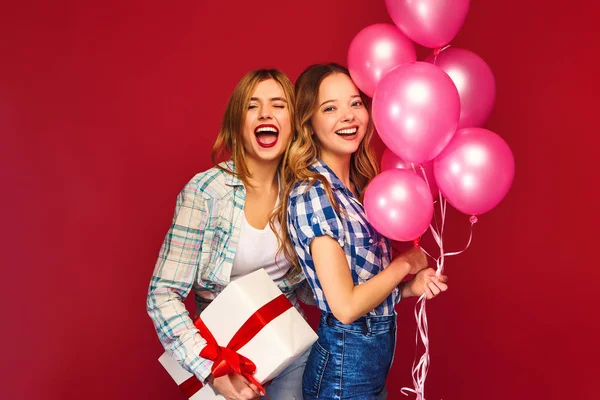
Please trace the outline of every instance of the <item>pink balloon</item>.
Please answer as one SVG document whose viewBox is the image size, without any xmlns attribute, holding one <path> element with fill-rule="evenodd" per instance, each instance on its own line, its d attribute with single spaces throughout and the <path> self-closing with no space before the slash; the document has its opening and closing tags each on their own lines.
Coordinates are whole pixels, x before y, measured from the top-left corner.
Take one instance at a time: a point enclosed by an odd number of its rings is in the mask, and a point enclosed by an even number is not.
<svg viewBox="0 0 600 400">
<path fill-rule="evenodd" d="M 378 86 L 373 99 L 373 119 L 379 135 L 388 148 L 405 161 L 419 163 L 424 163 L 435 158 L 449 142 L 457 129 L 460 112 L 460 101 L 457 89 L 448 75 L 441 69 L 431 64 L 422 62 L 416 62 L 396 67 L 383 77 Z"/>
<path fill-rule="evenodd" d="M 381 23 L 368 26 L 360 31 L 353 39 L 348 49 L 348 68 L 351 76 L 356 86 L 371 98 L 374 94 L 376 86 L 382 77 L 393 68 L 402 64 L 416 61 L 416 52 L 414 44 L 395 25 Z"/>
<path fill-rule="evenodd" d="M 449 43 L 456 35 L 464 23 L 469 7 L 469 0 L 386 0 L 386 5 L 389 15 L 397 26 L 410 38 L 414 41 L 426 47 L 433 48 L 439 48 Z"/>
<path fill-rule="evenodd" d="M 381 234 L 391 239 L 401 241 L 411 241 L 422 235 L 429 226 L 433 213 L 433 202 L 430 191 L 425 182 L 411 171 L 399 169 L 390 169 L 379 174 L 369 183 L 364 194 L 364 206 L 369 222 Z"/>
<path fill-rule="evenodd" d="M 439 189 L 450 204 L 463 213 L 470 215 L 480 215 L 492 209 L 504 198 L 511 186 L 514 176 L 515 165 L 512 153 L 507 143 L 498 135 L 488 130 L 481 128 L 465 128 L 457 132 L 450 143 L 434 161 L 434 173 Z"/>
<path fill-rule="evenodd" d="M 429 185 L 432 196 L 434 198 L 438 195 L 438 191 L 433 172 L 433 163 L 432 161 L 421 164 L 416 164 L 407 162 L 393 153 L 392 151 L 386 148 L 383 153 L 381 160 L 381 170 L 383 171 L 395 168 L 398 169 L 403 169 L 414 172 L 421 178 L 423 178 L 423 172 L 421 169 L 421 165 L 425 172 L 427 179 L 426 183 Z"/>
<path fill-rule="evenodd" d="M 494 106 L 496 91 L 494 76 L 490 68 L 480 56 L 468 50 L 457 48 L 450 48 L 441 52 L 436 59 L 433 54 L 427 57 L 426 62 L 434 63 L 448 74 L 456 86 L 459 93 L 461 109 L 458 129 L 469 127 L 480 127 L 486 122 Z"/>
</svg>

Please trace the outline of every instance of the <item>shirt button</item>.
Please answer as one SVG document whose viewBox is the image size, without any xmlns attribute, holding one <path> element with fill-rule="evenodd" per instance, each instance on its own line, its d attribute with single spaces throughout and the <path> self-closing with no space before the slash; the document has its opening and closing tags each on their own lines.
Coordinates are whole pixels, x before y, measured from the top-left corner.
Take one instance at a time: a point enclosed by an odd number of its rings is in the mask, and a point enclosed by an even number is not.
<svg viewBox="0 0 600 400">
<path fill-rule="evenodd" d="M 370 243 L 372 244 L 373 243 L 373 239 L 370 239 L 369 242 Z"/>
<path fill-rule="evenodd" d="M 315 223 L 319 221 L 318 220 L 315 216 L 313 219 L 313 223 L 314 221 Z"/>
</svg>

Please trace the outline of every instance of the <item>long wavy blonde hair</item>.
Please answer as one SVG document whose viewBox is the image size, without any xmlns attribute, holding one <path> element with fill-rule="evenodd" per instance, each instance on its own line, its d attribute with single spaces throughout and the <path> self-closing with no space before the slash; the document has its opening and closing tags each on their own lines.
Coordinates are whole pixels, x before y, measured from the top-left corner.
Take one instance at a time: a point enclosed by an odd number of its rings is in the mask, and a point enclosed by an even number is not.
<svg viewBox="0 0 600 400">
<path fill-rule="evenodd" d="M 251 175 L 246 162 L 246 153 L 243 143 L 243 129 L 247 112 L 251 97 L 260 82 L 272 79 L 281 86 L 287 99 L 290 122 L 295 120 L 295 99 L 294 86 L 288 77 L 277 69 L 257 69 L 246 74 L 236 86 L 228 102 L 222 121 L 221 128 L 211 153 L 211 160 L 217 167 L 240 178 L 246 187 L 250 184 L 248 179 Z M 275 221 L 280 221 L 281 203 L 274 211 L 269 220 L 270 227 L 277 237 L 279 248 L 277 254 L 281 253 L 287 246 L 287 231 L 283 232 L 275 226 Z M 286 146 L 279 170 L 279 182 L 285 182 L 284 169 L 281 165 L 290 149 L 291 143 L 291 137 Z M 219 163 L 230 158 L 234 161 L 235 171 L 222 167 Z M 292 265 L 296 265 L 294 256 L 290 261 Z M 292 126 L 292 137 L 295 136 L 294 124 Z M 287 252 L 283 254 L 288 258 Z"/>
<path fill-rule="evenodd" d="M 331 185 L 323 175 L 313 172 L 309 168 L 320 156 L 320 145 L 313 135 L 311 120 L 318 108 L 318 101 L 319 89 L 323 80 L 328 76 L 334 74 L 344 74 L 350 77 L 348 70 L 344 67 L 335 63 L 311 65 L 301 74 L 295 84 L 296 104 L 296 112 L 294 122 L 296 135 L 289 150 L 284 157 L 283 163 L 284 167 L 284 193 L 282 197 L 282 204 L 277 216 L 281 226 L 282 234 L 285 240 L 282 250 L 286 258 L 294 265 L 298 264 L 296 255 L 288 235 L 287 218 L 289 195 L 294 184 L 298 181 L 307 181 L 313 184 L 318 180 L 322 183 L 330 201 L 335 208 L 339 209 L 331 190 Z M 375 155 L 369 145 L 375 128 L 370 117 L 366 133 L 355 153 L 351 155 L 350 177 L 361 194 L 369 182 L 379 171 Z M 361 92 L 361 97 L 370 114 L 370 108 L 365 95 Z"/>
</svg>

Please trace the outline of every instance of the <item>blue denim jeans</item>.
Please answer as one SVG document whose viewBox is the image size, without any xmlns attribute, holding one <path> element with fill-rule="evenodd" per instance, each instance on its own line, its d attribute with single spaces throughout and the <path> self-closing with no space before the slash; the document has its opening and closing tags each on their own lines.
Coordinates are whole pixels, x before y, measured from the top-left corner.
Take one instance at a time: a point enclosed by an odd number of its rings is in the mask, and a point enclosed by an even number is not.
<svg viewBox="0 0 600 400">
<path fill-rule="evenodd" d="M 267 395 L 270 400 L 302 400 L 302 377 L 309 354 L 309 350 L 307 350 L 298 358 L 277 376 L 273 380 L 266 388 Z M 266 400 L 266 396 L 260 399 Z"/>
<path fill-rule="evenodd" d="M 309 356 L 302 381 L 304 400 L 321 399 L 333 400 L 342 399 L 365 400 L 378 400 L 387 398 L 385 382 L 393 360 L 396 340 L 396 315 L 382 316 L 364 316 L 350 324 L 343 324 L 330 313 L 323 312 L 318 331 L 319 340 L 313 345 Z"/>
</svg>

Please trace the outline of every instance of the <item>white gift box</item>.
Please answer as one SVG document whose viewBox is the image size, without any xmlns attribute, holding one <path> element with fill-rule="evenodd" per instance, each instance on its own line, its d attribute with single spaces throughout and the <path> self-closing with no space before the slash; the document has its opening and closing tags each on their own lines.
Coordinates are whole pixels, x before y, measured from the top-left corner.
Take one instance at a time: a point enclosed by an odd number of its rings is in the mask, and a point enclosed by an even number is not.
<svg viewBox="0 0 600 400">
<path fill-rule="evenodd" d="M 263 327 L 251 340 L 238 350 L 238 353 L 253 361 L 256 366 L 255 379 L 262 383 L 266 382 L 274 378 L 307 350 L 317 339 L 317 335 L 296 309 L 292 306 Z M 260 308 L 283 293 L 262 268 L 230 283 L 207 307 L 201 314 L 201 318 L 220 346 L 226 346 L 242 325 Z M 158 359 L 178 385 L 193 375 L 187 371 L 166 353 Z M 214 391 L 210 385 L 206 385 L 189 398 L 194 400 L 225 399 Z"/>
</svg>

